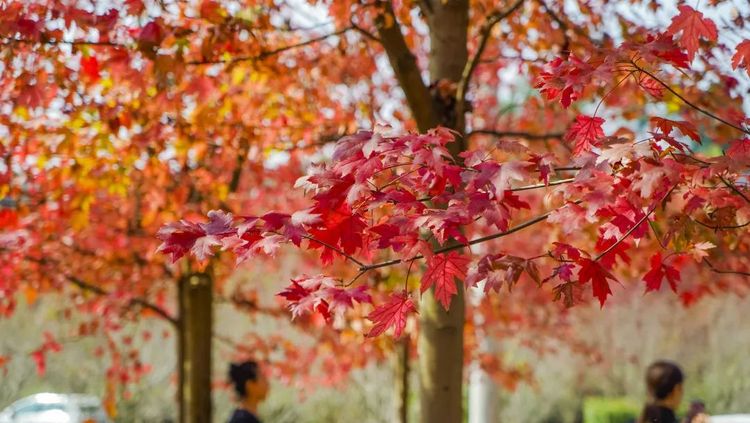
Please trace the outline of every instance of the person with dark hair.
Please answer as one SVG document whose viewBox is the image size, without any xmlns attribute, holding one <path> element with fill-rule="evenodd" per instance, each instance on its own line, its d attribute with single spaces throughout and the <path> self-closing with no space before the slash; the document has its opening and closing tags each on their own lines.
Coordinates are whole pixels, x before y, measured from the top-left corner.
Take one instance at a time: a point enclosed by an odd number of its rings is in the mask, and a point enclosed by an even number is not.
<svg viewBox="0 0 750 423">
<path fill-rule="evenodd" d="M 697 400 L 691 401 L 690 407 L 682 423 L 709 423 L 709 417 L 706 412 L 706 408 L 704 402 Z"/>
<path fill-rule="evenodd" d="M 683 385 L 684 377 L 680 367 L 669 361 L 656 361 L 649 366 L 646 373 L 646 382 L 649 396 L 649 400 L 647 404 L 644 408 L 637 423 L 678 423 L 675 413 L 683 397 Z"/>
<path fill-rule="evenodd" d="M 269 387 L 268 382 L 260 370 L 258 364 L 253 361 L 246 361 L 241 363 L 231 363 L 229 369 L 229 378 L 239 399 L 239 406 L 234 412 L 230 418 L 229 423 L 261 423 L 257 415 L 257 410 L 258 406 L 267 396 Z"/>
</svg>

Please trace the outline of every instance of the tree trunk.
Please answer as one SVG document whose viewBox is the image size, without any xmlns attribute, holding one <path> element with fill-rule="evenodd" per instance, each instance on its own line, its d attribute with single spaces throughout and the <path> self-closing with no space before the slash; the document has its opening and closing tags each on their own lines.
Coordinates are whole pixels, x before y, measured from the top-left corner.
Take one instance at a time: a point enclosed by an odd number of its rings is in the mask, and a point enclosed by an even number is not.
<svg viewBox="0 0 750 423">
<path fill-rule="evenodd" d="M 410 339 L 405 337 L 397 343 L 396 372 L 396 404 L 398 423 L 408 423 L 408 400 L 410 393 L 409 387 L 410 369 Z"/>
<path fill-rule="evenodd" d="M 211 422 L 212 411 L 211 388 L 212 355 L 213 285 L 212 276 L 202 273 L 190 275 L 182 279 L 181 296 L 181 302 L 182 308 L 180 317 L 182 332 L 181 342 L 182 346 L 181 358 L 182 386 L 178 389 L 182 394 L 181 422 L 186 423 L 204 423 Z"/>
<path fill-rule="evenodd" d="M 465 300 L 463 284 L 457 283 L 458 295 L 452 299 L 450 309 L 447 313 L 434 297 L 434 290 L 425 293 L 420 304 L 419 356 L 421 421 L 425 423 L 455 423 L 463 421 L 462 401 L 464 324 L 465 316 Z M 430 76 L 433 84 L 441 80 L 459 82 L 468 57 L 467 46 L 468 0 L 440 1 L 435 0 L 428 3 L 429 9 L 426 14 L 430 31 L 431 52 L 429 58 Z M 443 104 L 436 100 L 440 123 L 463 133 L 463 118 L 454 115 L 454 104 Z M 450 148 L 455 158 L 465 147 L 461 139 Z"/>
<path fill-rule="evenodd" d="M 462 400 L 463 362 L 463 331 L 465 315 L 464 293 L 463 286 L 458 286 L 458 294 L 452 301 L 450 311 L 446 312 L 435 299 L 432 289 L 423 295 L 420 305 L 419 362 L 421 421 L 425 423 L 455 423 L 463 421 Z M 425 131 L 438 125 L 446 126 L 464 133 L 464 118 L 455 114 L 455 104 L 431 93 L 422 79 L 421 71 L 406 44 L 389 2 L 382 2 L 383 12 L 376 20 L 379 37 L 420 131 Z M 458 83 L 468 60 L 467 41 L 469 0 L 422 0 L 422 9 L 429 25 L 431 50 L 429 58 L 430 77 L 433 84 L 443 80 Z M 464 140 L 460 139 L 448 146 L 455 159 L 465 149 Z"/>
<path fill-rule="evenodd" d="M 184 291 L 185 291 L 186 279 L 182 276 L 177 282 L 177 295 L 178 311 L 176 328 L 177 350 L 177 361 L 176 365 L 177 371 L 177 385 L 178 423 L 185 423 L 187 414 L 186 408 L 187 404 L 184 393 L 185 380 L 185 342 L 184 335 L 185 331 L 184 322 L 184 317 L 186 314 L 186 305 Z"/>
</svg>

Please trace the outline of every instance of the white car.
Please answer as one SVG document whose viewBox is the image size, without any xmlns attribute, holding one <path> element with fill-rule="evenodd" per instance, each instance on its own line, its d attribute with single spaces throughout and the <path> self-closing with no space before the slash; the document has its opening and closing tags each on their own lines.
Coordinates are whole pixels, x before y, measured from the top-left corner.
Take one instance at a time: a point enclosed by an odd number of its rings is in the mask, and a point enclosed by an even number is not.
<svg viewBox="0 0 750 423">
<path fill-rule="evenodd" d="M 750 414 L 735 414 L 731 415 L 718 415 L 710 417 L 710 423 L 750 423 Z"/>
<path fill-rule="evenodd" d="M 40 393 L 16 401 L 0 413 L 0 423 L 110 423 L 99 399 L 95 395 Z"/>
</svg>

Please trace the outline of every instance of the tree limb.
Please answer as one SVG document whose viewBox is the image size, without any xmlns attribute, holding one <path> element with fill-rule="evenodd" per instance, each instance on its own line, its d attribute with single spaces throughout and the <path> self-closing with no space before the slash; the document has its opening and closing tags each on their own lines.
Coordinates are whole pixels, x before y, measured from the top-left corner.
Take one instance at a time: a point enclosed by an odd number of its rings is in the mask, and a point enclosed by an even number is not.
<svg viewBox="0 0 750 423">
<path fill-rule="evenodd" d="M 381 43 L 385 50 L 394 73 L 404 93 L 410 109 L 420 131 L 424 132 L 438 125 L 439 121 L 430 93 L 422 78 L 421 72 L 417 64 L 416 59 L 408 47 L 406 43 L 392 8 L 389 2 L 383 2 L 383 11 L 374 19 Z"/>
<path fill-rule="evenodd" d="M 678 93 L 670 86 L 648 71 L 640 67 L 633 61 L 629 62 L 639 71 L 649 76 L 688 106 L 701 113 L 720 122 L 745 134 L 750 135 L 750 131 L 734 124 L 694 104 Z"/>
<path fill-rule="evenodd" d="M 128 306 L 137 305 L 152 311 L 173 325 L 177 325 L 178 321 L 175 317 L 171 316 L 166 310 L 142 298 L 133 298 L 128 302 Z M 67 280 L 79 288 L 83 290 L 91 292 L 101 296 L 108 296 L 112 293 L 95 285 L 91 284 L 71 275 L 63 275 Z"/>
<path fill-rule="evenodd" d="M 556 132 L 544 134 L 536 134 L 519 131 L 499 131 L 488 129 L 477 129 L 469 132 L 466 136 L 468 138 L 475 135 L 489 135 L 497 137 L 513 137 L 524 138 L 530 140 L 537 140 L 560 139 L 565 135 L 562 132 L 558 133 Z"/>
<path fill-rule="evenodd" d="M 471 78 L 480 60 L 488 41 L 494 26 L 517 10 L 523 4 L 524 0 L 517 0 L 511 7 L 504 11 L 498 11 L 489 15 L 480 30 L 480 42 L 474 55 L 466 64 L 457 87 L 456 102 L 456 112 L 457 116 L 462 116 L 465 110 L 465 101 L 466 95 Z"/>
<path fill-rule="evenodd" d="M 719 269 L 713 266 L 713 265 L 710 261 L 704 258 L 703 260 L 708 266 L 711 270 L 713 272 L 719 274 L 732 274 L 742 276 L 750 277 L 750 272 Z"/>
<path fill-rule="evenodd" d="M 233 58 L 226 60 L 221 59 L 215 60 L 190 61 L 185 64 L 187 65 L 195 66 L 217 64 L 230 64 L 247 61 L 259 61 L 286 51 L 298 48 L 303 47 L 323 41 L 331 37 L 343 34 L 351 30 L 356 29 L 352 26 L 348 26 L 334 32 L 317 37 L 295 44 L 291 44 L 274 49 L 262 52 L 253 56 L 244 56 Z"/>
<path fill-rule="evenodd" d="M 466 248 L 470 246 L 482 243 L 499 238 L 504 237 L 546 220 L 554 210 L 545 213 L 532 219 L 526 221 L 505 231 L 489 235 L 471 240 L 465 244 L 458 244 L 450 245 L 434 250 L 432 254 L 443 254 L 449 252 Z M 396 259 L 363 266 L 361 266 L 359 270 L 364 272 L 380 268 L 407 262 L 412 262 L 416 260 L 423 259 L 423 255 L 420 254 L 408 259 Z M 577 205 L 581 200 L 573 202 Z"/>
</svg>

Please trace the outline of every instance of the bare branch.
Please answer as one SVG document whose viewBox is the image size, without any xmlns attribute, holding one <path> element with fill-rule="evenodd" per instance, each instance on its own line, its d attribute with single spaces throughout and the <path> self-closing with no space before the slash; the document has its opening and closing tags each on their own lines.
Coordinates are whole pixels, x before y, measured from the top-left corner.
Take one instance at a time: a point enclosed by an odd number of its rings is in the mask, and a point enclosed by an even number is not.
<svg viewBox="0 0 750 423">
<path fill-rule="evenodd" d="M 421 72 L 417 64 L 415 57 L 408 47 L 406 43 L 389 1 L 382 3 L 384 11 L 376 17 L 375 22 L 381 42 L 387 54 L 389 61 L 400 86 L 404 92 L 409 107 L 420 131 L 424 132 L 438 125 L 439 121 L 430 93 L 422 78 Z"/>
<path fill-rule="evenodd" d="M 476 135 L 489 135 L 497 137 L 513 137 L 524 138 L 530 140 L 537 140 L 560 139 L 565 135 L 562 132 L 558 133 L 556 132 L 544 134 L 536 134 L 520 131 L 500 131 L 488 129 L 477 129 L 469 132 L 466 136 L 467 138 Z"/>
<path fill-rule="evenodd" d="M 695 110 L 728 126 L 746 134 L 750 135 L 750 131 L 727 121 L 720 117 L 694 104 L 678 93 L 674 89 L 650 72 L 640 67 L 633 61 L 630 63 L 639 71 L 649 76 L 678 98 L 684 103 Z"/>
<path fill-rule="evenodd" d="M 186 62 L 186 65 L 198 66 L 202 65 L 221 64 L 231 64 L 240 62 L 251 61 L 251 62 L 263 60 L 269 57 L 291 50 L 303 47 L 323 41 L 329 38 L 343 34 L 356 28 L 349 26 L 334 32 L 314 38 L 298 43 L 284 46 L 271 50 L 265 51 L 253 56 L 242 56 L 225 60 L 221 59 L 216 60 L 194 61 Z"/>
<path fill-rule="evenodd" d="M 742 276 L 750 277 L 750 272 L 740 271 L 730 270 L 718 269 L 715 267 L 713 265 L 709 260 L 704 258 L 703 260 L 714 273 L 723 274 L 732 274 Z"/>
<path fill-rule="evenodd" d="M 317 243 L 336 252 L 361 267 L 365 265 L 363 263 L 352 256 L 346 253 L 342 250 L 326 242 L 317 239 L 311 236 L 307 235 L 302 235 L 302 237 L 309 240 L 309 241 Z"/>
<path fill-rule="evenodd" d="M 559 25 L 564 37 L 563 45 L 561 47 L 561 51 L 565 56 L 569 55 L 570 51 L 570 38 L 568 33 L 569 29 L 567 23 L 560 18 L 546 3 L 544 0 L 539 0 L 540 4 L 549 17 Z"/>
<path fill-rule="evenodd" d="M 504 237 L 546 220 L 553 210 L 536 217 L 511 228 L 505 231 L 474 239 L 465 244 L 457 244 L 451 245 L 434 250 L 432 253 L 436 255 L 466 248 L 470 246 L 482 243 L 499 238 Z M 409 262 L 425 258 L 421 254 L 407 259 L 396 259 L 363 266 L 360 267 L 360 271 L 367 271 L 399 264 Z M 582 201 L 579 200 L 574 202 L 576 205 Z"/>
<path fill-rule="evenodd" d="M 128 306 L 137 305 L 154 312 L 158 315 L 172 324 L 177 326 L 178 322 L 177 319 L 170 315 L 166 310 L 142 298 L 133 298 L 128 302 Z M 108 296 L 111 294 L 109 291 L 70 275 L 64 275 L 67 280 L 82 290 L 89 291 L 101 296 Z"/>
<path fill-rule="evenodd" d="M 480 60 L 488 41 L 494 26 L 517 10 L 522 5 L 524 0 L 518 0 L 508 9 L 504 11 L 499 11 L 489 15 L 486 19 L 480 30 L 480 42 L 474 55 L 466 64 L 457 87 L 456 102 L 456 106 L 457 116 L 462 116 L 465 110 L 465 99 L 472 75 Z"/>
<path fill-rule="evenodd" d="M 50 39 L 34 40 L 26 39 L 22 38 L 0 37 L 1 45 L 25 44 L 30 45 L 67 45 L 74 46 L 105 47 L 128 48 L 129 46 L 124 44 L 105 41 L 96 41 L 74 40 L 70 41 Z"/>
<path fill-rule="evenodd" d="M 178 325 L 178 319 L 170 315 L 167 311 L 143 298 L 136 297 L 131 299 L 128 303 L 128 307 L 135 305 L 137 305 L 150 310 L 174 325 Z M 64 278 L 69 282 L 81 289 L 102 296 L 107 296 L 112 295 L 110 291 L 71 275 L 63 274 Z M 51 263 L 47 260 L 29 256 L 25 256 L 24 259 L 41 265 L 46 265 Z"/>
<path fill-rule="evenodd" d="M 719 176 L 719 178 L 722 182 L 725 185 L 742 198 L 747 202 L 750 203 L 750 199 L 743 193 L 733 184 L 728 181 L 721 176 Z"/>
</svg>

